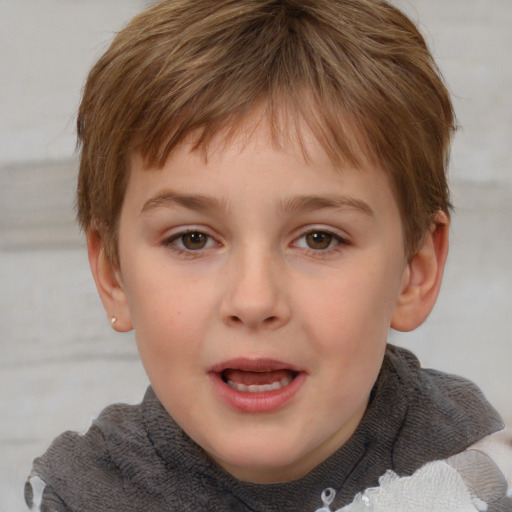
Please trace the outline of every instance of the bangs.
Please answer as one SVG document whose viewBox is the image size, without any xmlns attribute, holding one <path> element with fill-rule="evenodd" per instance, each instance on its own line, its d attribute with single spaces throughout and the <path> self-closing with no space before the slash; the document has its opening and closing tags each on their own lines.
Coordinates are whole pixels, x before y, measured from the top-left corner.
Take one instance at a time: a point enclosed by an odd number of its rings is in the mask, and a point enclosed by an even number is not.
<svg viewBox="0 0 512 512">
<path fill-rule="evenodd" d="M 358 167 L 372 159 L 373 149 L 367 144 L 366 137 L 355 118 L 344 111 L 337 112 L 333 102 L 321 102 L 312 98 L 312 93 L 302 91 L 286 96 L 263 98 L 251 105 L 246 104 L 242 109 L 227 114 L 215 116 L 210 120 L 198 119 L 195 123 L 190 112 L 183 116 L 186 124 L 197 128 L 185 128 L 173 123 L 173 130 L 165 130 L 167 124 L 162 120 L 163 126 L 154 125 L 154 137 L 145 138 L 146 145 L 140 143 L 135 145 L 136 152 L 142 156 L 145 166 L 153 168 L 162 168 L 175 148 L 185 142 L 191 146 L 191 150 L 201 152 L 206 160 L 211 143 L 214 139 L 226 145 L 235 139 L 248 143 L 260 125 L 265 124 L 273 147 L 282 151 L 291 145 L 298 145 L 306 162 L 311 160 L 304 137 L 304 131 L 310 132 L 322 147 L 334 165 L 338 167 Z M 162 133 L 167 136 L 162 140 Z"/>
<path fill-rule="evenodd" d="M 216 15 L 216 25 L 201 27 L 208 33 L 209 47 L 204 48 L 203 34 L 198 34 L 193 25 L 180 36 L 179 49 L 164 47 L 152 50 L 153 60 L 142 63 L 134 84 L 135 89 L 125 101 L 132 99 L 133 124 L 128 132 L 132 149 L 142 155 L 148 165 L 162 167 L 176 145 L 193 136 L 196 149 L 206 150 L 214 137 L 221 133 L 228 139 L 246 129 L 247 121 L 256 111 L 268 122 L 273 144 L 280 146 L 292 137 L 302 143 L 299 125 L 306 126 L 314 135 L 334 162 L 358 164 L 357 154 L 370 149 L 368 144 L 362 144 L 367 138 L 361 111 L 363 105 L 357 69 L 350 58 L 340 45 L 328 44 L 329 28 L 326 21 L 324 38 L 318 34 L 319 28 L 313 7 L 307 3 L 262 1 L 251 3 L 239 2 L 238 10 L 246 8 L 247 12 L 239 12 L 236 21 L 232 19 L 236 5 L 232 2 L 224 3 L 226 21 L 221 12 Z M 137 42 L 139 54 L 148 54 L 143 49 L 145 45 L 153 44 L 153 36 L 149 33 Z M 231 37 L 226 39 L 224 22 L 229 20 Z M 173 60 L 173 53 L 180 51 L 179 60 Z"/>
</svg>

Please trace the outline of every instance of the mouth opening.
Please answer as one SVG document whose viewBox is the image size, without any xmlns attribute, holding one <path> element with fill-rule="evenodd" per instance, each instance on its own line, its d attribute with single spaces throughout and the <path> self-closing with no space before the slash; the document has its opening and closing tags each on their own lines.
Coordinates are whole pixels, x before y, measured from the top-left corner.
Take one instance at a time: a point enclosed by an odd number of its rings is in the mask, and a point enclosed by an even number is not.
<svg viewBox="0 0 512 512">
<path fill-rule="evenodd" d="M 299 372 L 294 371 L 287 369 L 272 370 L 250 371 L 228 368 L 221 372 L 221 377 L 224 383 L 233 389 L 241 392 L 252 393 L 259 393 L 273 391 L 277 391 L 289 385 L 297 376 Z"/>
</svg>

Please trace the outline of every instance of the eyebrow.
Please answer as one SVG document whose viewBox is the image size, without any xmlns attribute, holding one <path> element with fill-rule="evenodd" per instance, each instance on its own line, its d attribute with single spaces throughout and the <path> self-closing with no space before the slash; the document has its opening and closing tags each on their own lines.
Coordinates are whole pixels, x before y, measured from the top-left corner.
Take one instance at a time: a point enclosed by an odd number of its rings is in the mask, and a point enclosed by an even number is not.
<svg viewBox="0 0 512 512">
<path fill-rule="evenodd" d="M 359 199 L 348 196 L 340 196 L 336 195 L 328 196 L 305 195 L 291 198 L 280 201 L 279 206 L 279 210 L 286 214 L 300 212 L 312 212 L 325 209 L 346 209 L 358 211 L 372 217 L 376 216 L 370 206 L 365 202 Z M 228 201 L 205 195 L 179 193 L 174 191 L 166 190 L 149 199 L 144 204 L 141 210 L 141 214 L 148 212 L 159 207 L 170 208 L 177 205 L 188 209 L 202 212 L 214 210 L 225 210 Z"/>
<path fill-rule="evenodd" d="M 285 213 L 302 212 L 311 212 L 324 209 L 346 209 L 358 211 L 372 217 L 375 216 L 374 212 L 367 202 L 348 196 L 340 196 L 336 195 L 326 196 L 301 196 L 292 198 L 281 202 L 279 209 Z"/>
<path fill-rule="evenodd" d="M 160 207 L 171 208 L 176 205 L 184 207 L 188 209 L 198 211 L 221 210 L 226 209 L 226 202 L 213 197 L 199 194 L 186 194 L 167 190 L 158 194 L 145 202 L 141 210 L 141 214 Z"/>
</svg>

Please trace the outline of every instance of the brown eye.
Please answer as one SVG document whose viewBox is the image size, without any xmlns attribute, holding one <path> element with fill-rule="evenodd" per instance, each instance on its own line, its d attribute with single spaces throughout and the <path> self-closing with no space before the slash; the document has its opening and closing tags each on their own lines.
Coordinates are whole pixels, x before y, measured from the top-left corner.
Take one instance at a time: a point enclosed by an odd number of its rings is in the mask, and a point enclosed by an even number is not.
<svg viewBox="0 0 512 512">
<path fill-rule="evenodd" d="M 181 254 L 184 253 L 201 252 L 219 246 L 219 244 L 215 238 L 201 231 L 191 230 L 185 229 L 162 241 L 162 245 L 174 250 Z"/>
<path fill-rule="evenodd" d="M 199 250 L 205 248 L 208 242 L 209 237 L 201 232 L 191 232 L 184 234 L 180 237 L 181 243 L 185 249 L 190 250 Z"/>
<path fill-rule="evenodd" d="M 321 250 L 329 248 L 335 238 L 333 234 L 326 232 L 319 231 L 317 232 L 312 232 L 305 235 L 305 240 L 308 248 L 316 250 Z"/>
</svg>

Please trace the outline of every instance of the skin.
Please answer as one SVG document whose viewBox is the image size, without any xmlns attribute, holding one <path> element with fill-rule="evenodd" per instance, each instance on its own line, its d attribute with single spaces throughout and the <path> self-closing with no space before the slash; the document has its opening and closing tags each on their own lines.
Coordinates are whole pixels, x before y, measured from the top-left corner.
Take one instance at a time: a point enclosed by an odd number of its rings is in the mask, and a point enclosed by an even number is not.
<svg viewBox="0 0 512 512">
<path fill-rule="evenodd" d="M 369 162 L 358 169 L 335 167 L 315 138 L 304 129 L 303 137 L 308 158 L 293 140 L 281 150 L 272 145 L 265 123 L 258 124 L 248 139 L 241 136 L 227 142 L 219 135 L 210 146 L 207 159 L 185 143 L 172 153 L 163 169 L 145 169 L 141 159 L 135 154 L 119 223 L 119 268 L 113 267 L 105 256 L 98 233 L 91 229 L 88 238 L 91 267 L 108 316 L 117 316 L 114 328 L 122 332 L 134 328 L 140 356 L 156 394 L 172 417 L 222 468 L 241 480 L 262 483 L 289 481 L 304 476 L 343 445 L 354 432 L 363 415 L 383 359 L 389 327 L 407 331 L 421 324 L 430 312 L 438 293 L 447 251 L 448 219 L 441 212 L 414 258 L 406 260 L 400 214 L 385 173 Z M 257 412 L 235 406 L 218 393 L 223 384 L 218 372 L 230 361 L 237 360 L 256 364 L 264 358 L 294 369 L 294 393 L 267 411 L 255 397 L 249 397 Z M 262 362 L 262 368 L 274 369 L 275 363 Z"/>
</svg>

